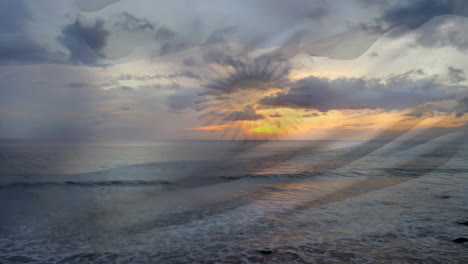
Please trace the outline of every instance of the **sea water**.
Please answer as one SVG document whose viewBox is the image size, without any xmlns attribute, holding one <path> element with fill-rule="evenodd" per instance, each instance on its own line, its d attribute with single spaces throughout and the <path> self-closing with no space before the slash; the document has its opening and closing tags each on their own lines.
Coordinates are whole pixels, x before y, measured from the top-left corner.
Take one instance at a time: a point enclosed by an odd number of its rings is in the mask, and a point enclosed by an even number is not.
<svg viewBox="0 0 468 264">
<path fill-rule="evenodd" d="M 452 242 L 459 237 L 467 237 L 468 195 L 468 145 L 459 142 L 443 141 L 418 142 L 414 141 L 269 141 L 104 141 L 94 142 L 27 140 L 0 140 L 0 263 L 300 263 L 459 263 L 468 259 L 467 245 Z"/>
</svg>

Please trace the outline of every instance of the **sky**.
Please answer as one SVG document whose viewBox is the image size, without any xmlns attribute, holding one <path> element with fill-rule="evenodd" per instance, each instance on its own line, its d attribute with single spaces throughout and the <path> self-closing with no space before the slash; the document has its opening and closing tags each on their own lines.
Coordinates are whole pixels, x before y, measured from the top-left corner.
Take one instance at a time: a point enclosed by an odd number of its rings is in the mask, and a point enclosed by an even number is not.
<svg viewBox="0 0 468 264">
<path fill-rule="evenodd" d="M 461 131 L 468 125 L 468 71 L 468 3 L 463 0 L 372 1 L 368 0 L 304 1 L 261 0 L 257 1 L 200 1 L 178 0 L 173 1 L 87 0 L 0 0 L 0 138 L 93 139 L 137 139 L 146 140 L 169 139 L 395 139 L 400 137 L 433 138 Z"/>
</svg>

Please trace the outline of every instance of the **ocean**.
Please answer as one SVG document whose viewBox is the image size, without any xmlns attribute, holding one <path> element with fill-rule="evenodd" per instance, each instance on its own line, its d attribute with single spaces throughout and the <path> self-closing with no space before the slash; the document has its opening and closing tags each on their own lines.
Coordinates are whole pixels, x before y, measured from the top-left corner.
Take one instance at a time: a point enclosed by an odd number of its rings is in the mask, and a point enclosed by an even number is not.
<svg viewBox="0 0 468 264">
<path fill-rule="evenodd" d="M 430 141 L 207 141 L 186 140 L 172 141 L 93 141 L 0 140 L 0 263 L 462 263 L 468 261 L 468 244 L 454 242 L 457 238 L 468 237 L 468 144 L 444 138 Z"/>
</svg>

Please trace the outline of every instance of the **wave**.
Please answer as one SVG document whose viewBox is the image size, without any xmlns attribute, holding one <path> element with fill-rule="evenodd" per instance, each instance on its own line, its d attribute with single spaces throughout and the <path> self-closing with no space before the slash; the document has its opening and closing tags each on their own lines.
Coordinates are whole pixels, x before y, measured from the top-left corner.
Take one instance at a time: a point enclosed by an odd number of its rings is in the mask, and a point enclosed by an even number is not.
<svg viewBox="0 0 468 264">
<path fill-rule="evenodd" d="M 353 170 L 345 173 L 329 172 L 305 172 L 286 174 L 250 174 L 234 176 L 220 176 L 209 178 L 203 178 L 203 184 L 213 184 L 241 180 L 263 180 L 282 181 L 298 180 L 310 178 L 317 176 L 331 175 L 344 177 L 348 176 L 352 177 L 357 176 L 370 176 L 379 171 L 385 174 L 381 176 L 406 177 L 412 177 L 434 172 L 434 169 L 428 168 L 375 168 L 375 170 L 365 170 L 361 171 Z M 0 184 L 0 189 L 19 188 L 50 187 L 133 187 L 156 186 L 170 186 L 173 188 L 186 188 L 190 186 L 183 180 L 190 181 L 197 179 L 186 179 L 188 178 L 174 181 L 160 180 L 92 180 L 86 181 L 82 180 L 76 181 L 52 181 L 14 182 L 4 183 Z M 459 169 L 452 168 L 448 169 L 438 168 L 436 171 L 443 174 L 450 174 L 467 173 L 468 169 L 458 168 Z"/>
<path fill-rule="evenodd" d="M 160 186 L 169 185 L 172 183 L 168 181 L 155 180 L 151 181 L 139 180 L 128 180 L 120 181 L 112 180 L 110 181 L 72 181 L 54 182 L 50 181 L 38 182 L 17 182 L 2 184 L 0 184 L 0 189 L 18 188 L 39 187 L 67 187 L 65 186 L 74 187 L 94 187 L 131 186 Z"/>
</svg>

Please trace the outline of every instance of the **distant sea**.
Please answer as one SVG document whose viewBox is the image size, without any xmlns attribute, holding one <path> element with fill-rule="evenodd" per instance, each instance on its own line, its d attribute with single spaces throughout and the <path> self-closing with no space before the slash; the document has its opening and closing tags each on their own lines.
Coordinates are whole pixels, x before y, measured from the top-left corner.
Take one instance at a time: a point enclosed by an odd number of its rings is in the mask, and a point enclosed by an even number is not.
<svg viewBox="0 0 468 264">
<path fill-rule="evenodd" d="M 462 243 L 457 238 L 468 238 L 468 144 L 448 140 L 420 141 L 218 141 L 196 140 L 164 141 L 87 141 L 7 140 L 0 140 L 0 263 L 350 263 L 462 263 L 468 260 L 468 242 Z"/>
</svg>

